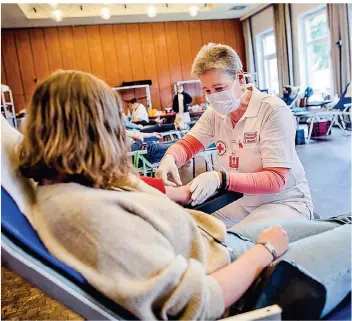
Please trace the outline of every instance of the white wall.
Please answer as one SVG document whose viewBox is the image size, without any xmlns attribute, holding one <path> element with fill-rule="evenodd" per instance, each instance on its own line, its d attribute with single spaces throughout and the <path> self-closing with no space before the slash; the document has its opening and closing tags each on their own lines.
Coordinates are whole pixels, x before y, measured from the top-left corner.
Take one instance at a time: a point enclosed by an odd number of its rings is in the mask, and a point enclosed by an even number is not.
<svg viewBox="0 0 352 321">
<path fill-rule="evenodd" d="M 257 75 L 258 74 L 259 66 L 258 67 L 259 56 L 258 58 L 259 51 L 257 47 L 257 35 L 269 29 L 274 27 L 274 15 L 273 6 L 269 6 L 268 8 L 257 14 L 251 18 L 252 32 L 253 47 L 255 56 Z M 261 83 L 259 83 L 259 87 L 263 87 Z"/>
<path fill-rule="evenodd" d="M 300 15 L 311 10 L 322 6 L 322 4 L 312 4 L 296 3 L 292 3 L 291 6 L 291 20 L 292 30 L 293 52 L 294 74 L 295 85 L 300 85 L 300 68 L 299 61 L 300 63 L 299 54 L 300 47 L 299 40 L 299 23 L 298 19 Z"/>
</svg>

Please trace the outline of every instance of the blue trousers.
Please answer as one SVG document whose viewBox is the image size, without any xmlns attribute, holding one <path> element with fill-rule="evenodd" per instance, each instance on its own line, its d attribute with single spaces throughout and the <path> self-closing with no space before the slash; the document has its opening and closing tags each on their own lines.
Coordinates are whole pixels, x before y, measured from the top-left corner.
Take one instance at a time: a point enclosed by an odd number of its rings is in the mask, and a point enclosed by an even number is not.
<svg viewBox="0 0 352 321">
<path fill-rule="evenodd" d="M 312 220 L 292 219 L 290 220 L 283 220 L 260 222 L 257 225 L 254 221 L 249 225 L 233 225 L 228 231 L 226 243 L 235 251 L 235 260 L 249 249 L 255 245 L 255 242 L 262 231 L 274 225 L 281 225 L 288 234 L 290 243 L 288 251 L 281 257 L 278 260 L 294 261 L 301 266 L 314 275 L 320 282 L 324 284 L 327 290 L 327 300 L 323 311 L 321 317 L 326 315 L 344 299 L 351 290 L 351 224 L 341 225 L 337 223 L 320 220 Z"/>
</svg>

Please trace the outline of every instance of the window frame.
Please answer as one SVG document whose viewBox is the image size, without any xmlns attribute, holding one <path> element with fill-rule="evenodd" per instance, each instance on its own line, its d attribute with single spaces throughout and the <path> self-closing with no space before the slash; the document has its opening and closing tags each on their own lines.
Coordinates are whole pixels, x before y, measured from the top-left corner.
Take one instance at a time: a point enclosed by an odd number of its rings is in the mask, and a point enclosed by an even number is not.
<svg viewBox="0 0 352 321">
<path fill-rule="evenodd" d="M 266 61 L 270 61 L 272 59 L 277 59 L 276 47 L 276 43 L 275 46 L 275 53 L 264 55 L 264 38 L 273 35 L 275 39 L 275 32 L 273 27 L 271 27 L 260 33 L 256 35 L 256 41 L 258 49 L 259 57 L 258 56 L 259 68 L 260 71 L 259 76 L 259 83 L 261 88 L 262 86 L 262 89 L 268 89 L 272 91 L 273 91 L 273 88 L 271 88 L 271 84 L 267 84 L 266 82 L 265 71 L 265 65 Z M 270 78 L 270 70 L 269 72 L 269 80 Z M 280 90 L 279 87 L 278 90 Z"/>
<path fill-rule="evenodd" d="M 312 40 L 308 41 L 307 39 L 306 26 L 306 22 L 309 18 L 320 15 L 323 11 L 327 16 L 327 9 L 326 4 L 323 4 L 305 12 L 298 16 L 299 35 L 300 39 L 299 44 L 302 49 L 304 50 L 300 50 L 300 61 L 304 62 L 300 66 L 300 74 L 304 76 L 304 79 L 300 79 L 301 85 L 308 86 L 309 82 L 312 87 L 309 71 L 308 64 L 308 48 L 314 44 L 321 43 L 327 41 L 330 49 L 331 43 L 329 33 L 329 28 L 326 35 L 322 37 Z M 332 72 L 331 60 L 329 56 L 329 62 L 328 69 Z M 329 86 L 332 87 L 332 82 Z M 331 90 L 333 88 L 328 88 Z"/>
</svg>

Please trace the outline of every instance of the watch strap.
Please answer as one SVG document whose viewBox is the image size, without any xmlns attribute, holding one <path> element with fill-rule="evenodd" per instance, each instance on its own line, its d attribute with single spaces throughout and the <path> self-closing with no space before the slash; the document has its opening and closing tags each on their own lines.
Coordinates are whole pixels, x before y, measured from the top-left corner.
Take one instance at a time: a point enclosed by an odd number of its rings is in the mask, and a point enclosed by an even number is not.
<svg viewBox="0 0 352 321">
<path fill-rule="evenodd" d="M 272 255 L 274 260 L 275 260 L 279 257 L 278 256 L 276 252 L 275 249 L 271 243 L 269 242 L 256 242 L 256 244 L 260 244 L 264 246 Z"/>
</svg>

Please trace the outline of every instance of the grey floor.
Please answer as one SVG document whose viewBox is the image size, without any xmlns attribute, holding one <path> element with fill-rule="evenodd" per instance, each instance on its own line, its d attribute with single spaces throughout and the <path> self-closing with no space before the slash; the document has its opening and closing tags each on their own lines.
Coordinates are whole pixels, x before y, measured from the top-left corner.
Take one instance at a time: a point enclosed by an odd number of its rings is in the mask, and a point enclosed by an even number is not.
<svg viewBox="0 0 352 321">
<path fill-rule="evenodd" d="M 296 146 L 297 152 L 305 169 L 307 178 L 310 186 L 315 210 L 322 218 L 326 218 L 346 212 L 351 212 L 351 132 L 344 136 L 339 128 L 334 128 L 331 136 L 321 138 L 318 140 L 311 140 L 310 144 Z M 182 182 L 185 184 L 192 180 L 192 164 L 189 163 L 182 167 L 180 171 Z M 196 173 L 197 175 L 205 171 L 204 159 L 196 157 Z"/>
</svg>

